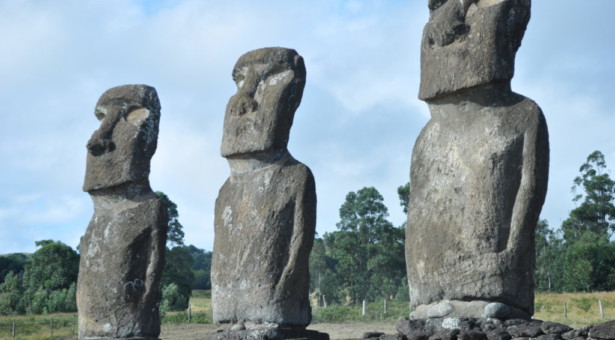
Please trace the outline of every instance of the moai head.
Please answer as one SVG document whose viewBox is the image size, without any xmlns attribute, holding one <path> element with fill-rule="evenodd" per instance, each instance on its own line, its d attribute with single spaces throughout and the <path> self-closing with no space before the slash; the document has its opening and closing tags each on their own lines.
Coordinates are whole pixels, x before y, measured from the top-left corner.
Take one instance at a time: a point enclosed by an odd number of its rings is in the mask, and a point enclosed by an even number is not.
<svg viewBox="0 0 615 340">
<path fill-rule="evenodd" d="M 306 72 L 303 59 L 295 50 L 283 48 L 264 48 L 249 52 L 240 57 L 235 66 L 232 73 L 233 79 L 237 85 L 237 93 L 231 97 L 226 109 L 221 153 L 223 157 L 231 158 L 245 156 L 249 154 L 263 154 L 286 150 L 291 126 L 294 118 L 294 114 L 300 103 L 306 79 Z"/>
<path fill-rule="evenodd" d="M 99 129 L 95 131 L 87 144 L 88 153 L 85 179 L 83 190 L 88 191 L 112 187 L 131 182 L 137 182 L 148 179 L 151 159 L 156 149 L 160 115 L 160 104 L 155 88 L 145 85 L 126 85 L 109 89 L 100 97 L 95 109 L 95 115 L 101 123 Z"/>
<path fill-rule="evenodd" d="M 430 100 L 479 85 L 511 80 L 514 73 L 514 60 L 530 17 L 530 0 L 429 0 L 430 18 L 424 29 L 421 53 L 421 81 L 419 99 Z"/>
</svg>

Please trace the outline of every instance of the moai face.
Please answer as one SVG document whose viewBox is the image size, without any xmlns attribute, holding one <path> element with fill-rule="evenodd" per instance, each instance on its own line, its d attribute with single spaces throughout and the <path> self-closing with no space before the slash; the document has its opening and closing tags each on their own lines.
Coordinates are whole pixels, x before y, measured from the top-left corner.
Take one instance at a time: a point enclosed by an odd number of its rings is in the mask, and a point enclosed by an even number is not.
<svg viewBox="0 0 615 340">
<path fill-rule="evenodd" d="M 530 0 L 429 0 L 430 19 L 424 29 L 421 53 L 421 82 L 419 98 L 423 100 L 430 100 L 476 86 L 499 81 L 510 81 L 514 73 L 514 59 L 524 34 L 530 15 Z"/>
<path fill-rule="evenodd" d="M 238 61 L 233 70 L 233 79 L 237 86 L 237 93 L 231 97 L 226 109 L 221 154 L 227 158 L 243 157 L 249 154 L 258 154 L 286 150 L 291 126 L 295 112 L 300 103 L 305 83 L 306 72 L 303 58 L 292 49 L 278 48 L 265 48 L 245 53 Z"/>
<path fill-rule="evenodd" d="M 147 178 L 150 170 L 150 161 L 156 149 L 160 114 L 160 105 L 155 88 L 144 85 L 126 85 L 109 89 L 100 98 L 96 106 L 95 115 L 101 123 L 99 129 L 95 131 L 87 144 L 88 151 L 84 191 L 106 188 L 129 182 L 136 182 Z"/>
</svg>

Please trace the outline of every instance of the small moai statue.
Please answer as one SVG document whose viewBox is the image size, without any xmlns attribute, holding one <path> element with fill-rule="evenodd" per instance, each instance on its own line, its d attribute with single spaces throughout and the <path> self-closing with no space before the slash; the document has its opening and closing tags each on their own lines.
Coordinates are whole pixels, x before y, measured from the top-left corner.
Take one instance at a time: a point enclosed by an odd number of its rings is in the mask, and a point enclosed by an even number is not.
<svg viewBox="0 0 615 340">
<path fill-rule="evenodd" d="M 160 104 L 155 88 L 144 85 L 126 85 L 109 89 L 101 97 L 96 105 L 95 114 L 101 123 L 87 144 L 88 153 L 85 180 L 83 190 L 89 193 L 94 203 L 94 215 L 80 244 L 81 258 L 77 289 L 77 301 L 79 320 L 79 339 L 157 339 L 160 332 L 160 319 L 159 308 L 161 300 L 160 283 L 163 267 L 168 224 L 167 208 L 163 201 L 154 194 L 149 183 L 150 161 L 156 149 L 160 116 Z"/>
<path fill-rule="evenodd" d="M 535 260 L 534 245 L 535 228 L 547 190 L 549 155 L 548 131 L 544 116 L 535 102 L 512 91 L 510 84 L 514 71 L 514 60 L 530 17 L 530 0 L 429 0 L 430 18 L 424 29 L 421 51 L 421 81 L 419 98 L 427 102 L 432 118 L 421 132 L 413 149 L 410 176 L 411 187 L 406 234 L 406 260 L 413 318 L 455 317 L 528 318 L 533 314 L 534 291 L 533 274 Z"/>
<path fill-rule="evenodd" d="M 231 174 L 220 190 L 215 207 L 215 237 L 211 272 L 213 320 L 216 324 L 235 324 L 241 329 L 252 324 L 255 328 L 284 327 L 303 329 L 312 321 L 308 294 L 309 286 L 308 262 L 315 234 L 316 199 L 314 178 L 309 168 L 292 157 L 287 148 L 290 130 L 296 110 L 300 103 L 306 79 L 306 72 L 303 59 L 295 50 L 283 48 L 264 48 L 249 52 L 241 56 L 234 67 L 232 75 L 237 87 L 237 93 L 230 98 L 225 115 L 221 154 L 229 163 Z"/>
</svg>

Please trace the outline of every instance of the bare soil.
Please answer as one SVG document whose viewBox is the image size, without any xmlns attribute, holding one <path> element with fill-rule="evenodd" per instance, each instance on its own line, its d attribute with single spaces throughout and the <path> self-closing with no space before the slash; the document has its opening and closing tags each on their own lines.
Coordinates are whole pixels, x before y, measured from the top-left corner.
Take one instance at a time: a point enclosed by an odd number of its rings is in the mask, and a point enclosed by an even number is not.
<svg viewBox="0 0 615 340">
<path fill-rule="evenodd" d="M 388 334 L 396 334 L 395 322 L 367 322 L 365 323 L 319 323 L 310 325 L 307 329 L 316 330 L 324 333 L 328 333 L 331 339 L 360 339 L 364 333 L 376 331 Z M 208 339 L 209 335 L 215 333 L 218 327 L 211 324 L 186 324 L 182 325 L 163 325 L 160 338 L 164 340 L 201 340 Z"/>
</svg>

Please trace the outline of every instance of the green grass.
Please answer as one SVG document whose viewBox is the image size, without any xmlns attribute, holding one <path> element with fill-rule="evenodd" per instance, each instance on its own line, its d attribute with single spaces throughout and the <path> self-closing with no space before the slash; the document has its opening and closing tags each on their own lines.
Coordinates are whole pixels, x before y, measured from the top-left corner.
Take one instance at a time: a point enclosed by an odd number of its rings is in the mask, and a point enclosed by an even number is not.
<svg viewBox="0 0 615 340">
<path fill-rule="evenodd" d="M 575 328 L 589 325 L 593 325 L 615 319 L 615 292 L 595 292 L 593 293 L 572 293 L 550 294 L 544 293 L 536 295 L 535 302 L 535 313 L 534 318 L 542 320 L 563 323 Z M 598 301 L 602 301 L 603 309 L 604 319 L 600 319 L 600 314 Z M 564 315 L 564 303 L 566 303 L 566 315 Z"/>
<path fill-rule="evenodd" d="M 0 339 L 13 339 L 12 334 L 13 322 L 15 325 L 15 331 L 16 335 L 15 339 L 29 340 L 48 339 L 71 339 L 73 335 L 77 333 L 76 316 L 72 314 L 54 314 L 52 315 L 20 316 L 4 316 L 0 317 Z M 52 330 L 52 319 L 53 321 L 53 333 Z"/>
</svg>

